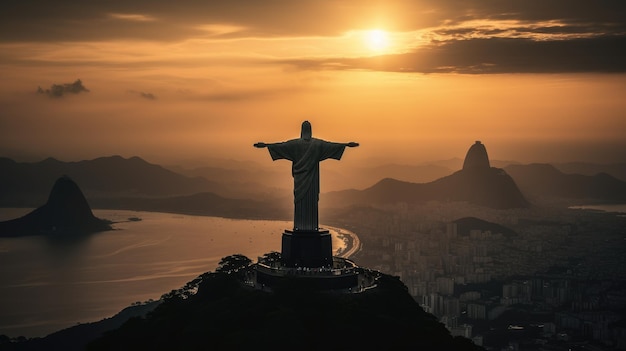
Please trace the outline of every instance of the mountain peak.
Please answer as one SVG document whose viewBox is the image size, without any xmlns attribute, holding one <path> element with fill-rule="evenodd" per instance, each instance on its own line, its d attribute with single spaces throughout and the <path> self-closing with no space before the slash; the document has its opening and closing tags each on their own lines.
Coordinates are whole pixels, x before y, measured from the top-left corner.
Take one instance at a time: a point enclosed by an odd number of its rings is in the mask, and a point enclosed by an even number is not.
<svg viewBox="0 0 626 351">
<path fill-rule="evenodd" d="M 99 219 L 94 216 L 88 203 L 82 192 L 76 183 L 68 175 L 63 175 L 57 179 L 50 193 L 48 200 L 45 204 L 26 215 L 20 218 L 4 222 L 0 222 L 0 236 L 15 236 L 35 234 L 65 232 L 74 233 L 87 233 L 107 230 L 111 229 L 110 225 L 105 221 Z"/>
<path fill-rule="evenodd" d="M 39 163 L 43 164 L 58 164 L 60 161 L 53 157 L 48 157 L 46 158 Z"/>
<path fill-rule="evenodd" d="M 476 141 L 469 149 L 465 158 L 463 166 L 463 170 L 476 169 L 490 169 L 490 163 L 486 149 L 484 145 L 480 141 Z"/>
<path fill-rule="evenodd" d="M 77 184 L 67 175 L 63 175 L 57 179 L 51 191 L 46 205 L 55 208 L 62 208 L 67 210 L 66 214 L 71 216 L 75 215 L 79 218 L 86 216 L 92 216 L 92 213 L 86 199 Z"/>
</svg>

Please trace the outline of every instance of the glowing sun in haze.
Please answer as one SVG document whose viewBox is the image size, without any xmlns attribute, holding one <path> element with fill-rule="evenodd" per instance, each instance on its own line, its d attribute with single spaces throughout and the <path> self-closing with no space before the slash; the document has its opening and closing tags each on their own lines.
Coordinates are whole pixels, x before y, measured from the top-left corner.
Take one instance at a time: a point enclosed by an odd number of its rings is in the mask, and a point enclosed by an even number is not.
<svg viewBox="0 0 626 351">
<path fill-rule="evenodd" d="M 365 32 L 365 42 L 369 49 L 377 52 L 381 52 L 388 48 L 389 44 L 390 44 L 389 40 L 389 36 L 387 32 L 383 30 L 377 29 L 373 29 Z"/>
</svg>

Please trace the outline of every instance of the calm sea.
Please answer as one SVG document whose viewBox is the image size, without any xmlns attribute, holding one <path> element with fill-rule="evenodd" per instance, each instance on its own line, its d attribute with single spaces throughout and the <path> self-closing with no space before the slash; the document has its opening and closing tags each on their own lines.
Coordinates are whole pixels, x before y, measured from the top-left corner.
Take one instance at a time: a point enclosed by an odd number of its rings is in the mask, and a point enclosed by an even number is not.
<svg viewBox="0 0 626 351">
<path fill-rule="evenodd" d="M 236 220 L 212 217 L 180 215 L 165 213 L 107 210 L 93 210 L 97 217 L 119 222 L 113 225 L 116 230 L 98 233 L 78 241 L 68 242 L 53 241 L 42 237 L 8 238 L 0 239 L 0 335 L 33 337 L 40 336 L 80 323 L 97 321 L 115 314 L 133 302 L 159 298 L 163 294 L 180 287 L 202 273 L 215 270 L 220 259 L 225 256 L 240 253 L 255 261 L 259 255 L 272 251 L 280 251 L 282 232 L 293 225 L 290 221 Z M 0 209 L 0 220 L 15 218 L 27 213 L 30 209 Z M 333 246 L 335 252 L 345 249 L 345 244 L 334 231 Z M 126 221 L 132 217 L 139 217 L 142 221 Z"/>
</svg>

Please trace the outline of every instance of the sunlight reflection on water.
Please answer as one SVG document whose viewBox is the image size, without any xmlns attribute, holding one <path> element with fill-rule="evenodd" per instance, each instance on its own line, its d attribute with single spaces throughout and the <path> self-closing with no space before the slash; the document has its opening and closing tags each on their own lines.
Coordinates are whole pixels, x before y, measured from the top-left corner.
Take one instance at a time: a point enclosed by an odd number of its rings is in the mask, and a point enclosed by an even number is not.
<svg viewBox="0 0 626 351">
<path fill-rule="evenodd" d="M 256 262 L 258 256 L 271 251 L 280 251 L 282 231 L 291 227 L 291 221 L 242 220 L 163 213 L 111 210 L 93 210 L 97 217 L 114 221 L 115 230 L 94 234 L 78 241 L 60 243 L 41 237 L 9 238 L 0 239 L 0 312 L 0 333 L 12 336 L 23 335 L 29 337 L 42 336 L 77 323 L 92 322 L 113 315 L 134 302 L 160 298 L 162 294 L 178 288 L 202 273 L 214 270 L 222 257 L 239 252 Z M 29 212 L 29 209 L 0 209 L 0 220 L 15 218 Z M 333 247 L 336 252 L 345 249 L 345 244 L 333 231 Z M 142 221 L 127 221 L 132 217 L 139 217 Z"/>
</svg>

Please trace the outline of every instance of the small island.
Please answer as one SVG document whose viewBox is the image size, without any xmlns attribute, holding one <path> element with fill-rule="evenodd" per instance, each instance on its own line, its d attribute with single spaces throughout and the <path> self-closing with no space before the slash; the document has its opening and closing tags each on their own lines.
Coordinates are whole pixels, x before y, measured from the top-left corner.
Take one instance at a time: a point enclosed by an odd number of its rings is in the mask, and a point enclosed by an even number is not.
<svg viewBox="0 0 626 351">
<path fill-rule="evenodd" d="M 57 179 L 51 191 L 47 202 L 43 205 L 22 217 L 11 220 L 0 222 L 0 237 L 16 237 L 32 235 L 61 236 L 75 236 L 110 230 L 112 231 L 111 222 L 95 217 L 86 199 L 77 184 L 69 176 L 65 175 Z"/>
</svg>

